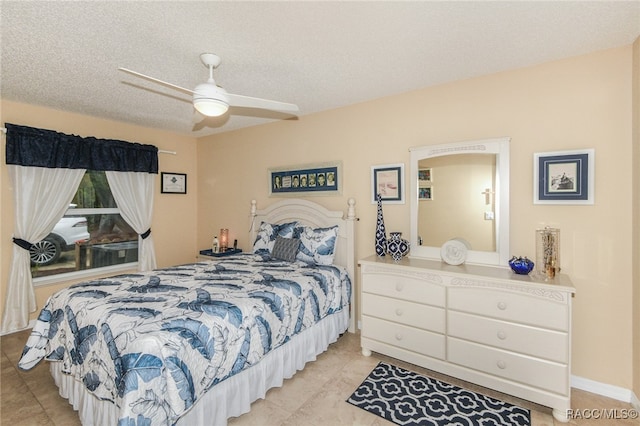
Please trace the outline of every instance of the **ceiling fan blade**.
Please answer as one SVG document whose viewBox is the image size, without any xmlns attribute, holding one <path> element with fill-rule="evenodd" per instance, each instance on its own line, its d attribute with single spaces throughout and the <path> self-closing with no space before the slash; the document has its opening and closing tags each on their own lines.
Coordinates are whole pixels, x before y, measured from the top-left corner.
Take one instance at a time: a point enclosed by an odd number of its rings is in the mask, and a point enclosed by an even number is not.
<svg viewBox="0 0 640 426">
<path fill-rule="evenodd" d="M 125 68 L 119 67 L 118 70 L 122 71 L 129 74 L 160 84 L 165 86 L 185 93 L 191 95 L 194 93 L 193 91 L 173 84 L 151 77 Z"/>
<path fill-rule="evenodd" d="M 246 96 L 227 93 L 230 106 L 252 108 L 262 109 L 285 112 L 294 115 L 299 111 L 298 106 L 294 104 L 258 98 Z"/>
</svg>

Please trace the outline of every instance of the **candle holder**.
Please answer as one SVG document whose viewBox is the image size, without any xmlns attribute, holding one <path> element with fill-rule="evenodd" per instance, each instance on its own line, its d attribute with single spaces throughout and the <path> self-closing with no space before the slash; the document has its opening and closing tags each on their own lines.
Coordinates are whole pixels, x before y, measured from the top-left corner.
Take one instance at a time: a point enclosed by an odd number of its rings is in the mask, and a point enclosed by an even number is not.
<svg viewBox="0 0 640 426">
<path fill-rule="evenodd" d="M 556 228 L 545 227 L 544 229 L 538 229 L 536 232 L 536 270 L 538 275 L 542 275 L 546 280 L 553 279 L 560 270 L 560 230 Z"/>
<path fill-rule="evenodd" d="M 220 238 L 219 236 L 220 251 L 223 252 L 227 250 L 228 246 L 228 229 L 224 228 L 220 230 Z"/>
</svg>

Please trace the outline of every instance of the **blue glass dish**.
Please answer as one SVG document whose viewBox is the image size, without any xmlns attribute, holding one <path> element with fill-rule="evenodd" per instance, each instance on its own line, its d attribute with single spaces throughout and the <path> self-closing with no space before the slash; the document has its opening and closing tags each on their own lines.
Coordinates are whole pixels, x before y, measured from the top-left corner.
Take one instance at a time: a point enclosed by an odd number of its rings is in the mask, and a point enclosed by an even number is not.
<svg viewBox="0 0 640 426">
<path fill-rule="evenodd" d="M 526 257 L 517 257 L 513 256 L 508 263 L 511 268 L 516 274 L 525 275 L 529 274 L 533 270 L 534 266 L 534 262 Z"/>
</svg>

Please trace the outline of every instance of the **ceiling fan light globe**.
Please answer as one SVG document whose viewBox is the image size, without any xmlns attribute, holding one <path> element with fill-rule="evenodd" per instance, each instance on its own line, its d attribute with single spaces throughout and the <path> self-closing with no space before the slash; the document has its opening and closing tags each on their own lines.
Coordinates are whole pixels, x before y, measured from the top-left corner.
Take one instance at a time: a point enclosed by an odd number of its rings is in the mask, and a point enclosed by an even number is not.
<svg viewBox="0 0 640 426">
<path fill-rule="evenodd" d="M 229 104 L 225 90 L 219 87 L 213 82 L 207 82 L 199 85 L 194 89 L 193 100 L 193 104 L 197 111 L 206 116 L 213 117 L 221 116 L 226 113 L 229 107 Z"/>
<path fill-rule="evenodd" d="M 220 116 L 226 113 L 229 107 L 227 103 L 216 99 L 206 98 L 202 98 L 198 99 L 194 99 L 193 103 L 196 110 L 205 116 L 214 117 Z"/>
</svg>

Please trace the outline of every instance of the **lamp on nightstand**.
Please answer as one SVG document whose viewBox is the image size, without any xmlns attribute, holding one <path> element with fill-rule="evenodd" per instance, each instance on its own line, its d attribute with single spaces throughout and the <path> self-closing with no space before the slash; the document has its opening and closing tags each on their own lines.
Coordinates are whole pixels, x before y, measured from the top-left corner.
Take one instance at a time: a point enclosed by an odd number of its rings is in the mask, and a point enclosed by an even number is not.
<svg viewBox="0 0 640 426">
<path fill-rule="evenodd" d="M 220 230 L 220 238 L 219 236 L 220 244 L 220 251 L 223 252 L 227 250 L 228 246 L 228 229 L 224 228 Z"/>
</svg>

